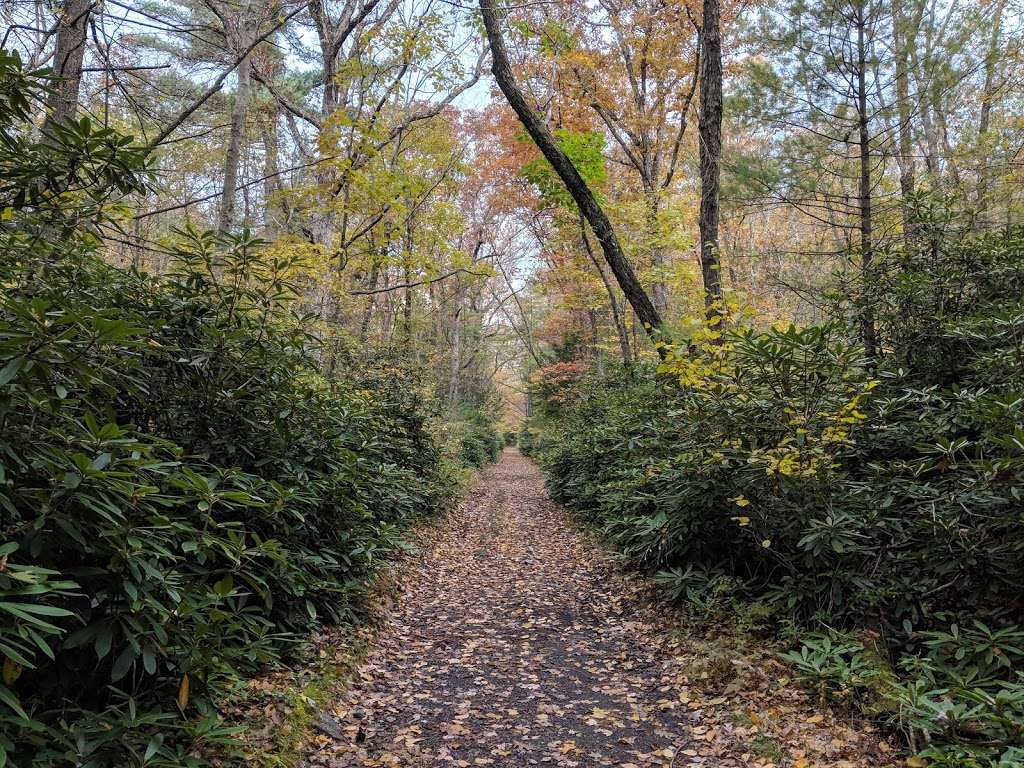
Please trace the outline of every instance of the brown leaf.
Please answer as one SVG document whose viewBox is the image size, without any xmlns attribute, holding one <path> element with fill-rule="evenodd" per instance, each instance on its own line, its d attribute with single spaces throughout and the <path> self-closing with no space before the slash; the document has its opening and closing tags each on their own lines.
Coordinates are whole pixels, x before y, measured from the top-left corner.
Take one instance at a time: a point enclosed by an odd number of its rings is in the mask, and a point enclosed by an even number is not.
<svg viewBox="0 0 1024 768">
<path fill-rule="evenodd" d="M 190 690 L 190 683 L 189 674 L 185 673 L 180 683 L 177 698 L 177 704 L 181 710 L 185 710 L 189 704 Z"/>
</svg>

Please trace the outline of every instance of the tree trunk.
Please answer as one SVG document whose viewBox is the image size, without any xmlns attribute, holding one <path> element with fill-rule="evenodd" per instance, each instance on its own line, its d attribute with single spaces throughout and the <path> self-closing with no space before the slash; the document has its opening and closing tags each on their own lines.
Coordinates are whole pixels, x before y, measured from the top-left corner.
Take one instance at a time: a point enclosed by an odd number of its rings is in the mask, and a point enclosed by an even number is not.
<svg viewBox="0 0 1024 768">
<path fill-rule="evenodd" d="M 246 56 L 239 65 L 236 74 L 237 79 L 235 97 L 232 113 L 228 147 L 225 155 L 223 189 L 218 219 L 218 230 L 223 233 L 229 231 L 236 223 L 237 218 L 236 203 L 236 189 L 238 185 L 238 174 L 242 145 L 244 137 L 251 85 L 251 72 L 250 57 Z"/>
<path fill-rule="evenodd" d="M 264 216 L 264 226 L 267 239 L 274 239 L 287 219 L 284 201 L 275 199 L 280 192 L 281 184 L 278 176 L 279 164 L 278 129 L 277 125 L 278 113 L 276 109 L 271 112 L 269 121 L 262 128 L 262 141 L 264 148 L 264 177 L 263 202 L 265 211 Z"/>
<path fill-rule="evenodd" d="M 376 294 L 370 294 L 368 302 L 364 310 L 360 325 L 359 336 L 359 340 L 361 344 L 366 342 L 376 302 Z M 367 286 L 370 291 L 377 287 L 379 276 L 379 262 L 375 259 L 372 264 L 370 277 Z"/>
<path fill-rule="evenodd" d="M 412 333 L 412 320 L 414 300 L 414 289 L 411 285 L 412 281 L 412 257 L 414 245 L 413 226 L 413 212 L 415 208 L 414 200 L 406 200 L 407 208 L 410 212 L 406 218 L 403 251 L 403 280 L 409 286 L 404 291 L 402 313 L 402 325 L 404 341 L 407 346 L 407 351 L 411 351 Z"/>
<path fill-rule="evenodd" d="M 48 97 L 48 111 L 43 128 L 43 136 L 52 134 L 52 126 L 74 119 L 77 112 L 81 85 L 81 80 L 89 19 L 93 9 L 92 0 L 69 0 L 64 5 L 58 22 L 56 47 L 53 66 L 54 76 L 60 79 Z"/>
<path fill-rule="evenodd" d="M 404 290 L 402 309 L 402 330 L 403 340 L 407 346 L 407 351 L 412 349 L 412 321 L 414 298 L 413 288 L 409 287 Z M 412 282 L 411 271 L 407 262 L 403 269 L 404 279 L 406 283 Z"/>
<path fill-rule="evenodd" d="M 924 137 L 925 168 L 932 192 L 938 192 L 941 185 L 938 140 L 931 113 L 931 104 L 928 95 L 929 86 L 928 73 L 918 54 L 918 47 L 916 44 L 907 48 L 917 87 L 917 110 Z M 925 62 L 930 61 L 932 54 L 930 43 L 926 47 L 923 58 Z"/>
<path fill-rule="evenodd" d="M 661 237 L 658 217 L 660 205 L 660 197 L 657 190 L 648 190 L 646 194 L 646 209 L 648 234 L 651 239 L 651 263 L 656 275 L 651 284 L 651 299 L 657 311 L 664 316 L 668 311 L 668 300 L 667 291 L 662 272 L 666 261 L 666 249 Z"/>
<path fill-rule="evenodd" d="M 723 108 L 722 83 L 722 60 L 719 0 L 704 0 L 701 37 L 702 51 L 700 62 L 699 161 L 701 183 L 701 195 L 699 219 L 701 269 L 704 288 L 706 315 L 709 321 L 722 315 L 722 291 L 719 243 L 721 150 Z"/>
<path fill-rule="evenodd" d="M 581 240 L 586 253 L 598 272 L 608 295 L 613 321 L 618 336 L 624 367 L 629 368 L 632 364 L 632 355 L 628 333 L 619 306 L 613 287 L 609 281 L 600 263 L 593 252 L 586 230 L 586 223 L 581 214 L 580 221 Z"/>
<path fill-rule="evenodd" d="M 862 333 L 866 354 L 873 359 L 877 353 L 875 333 L 874 314 L 870 306 L 869 287 L 873 257 L 873 247 L 869 116 L 868 111 L 866 73 L 868 65 L 866 51 L 866 24 L 864 0 L 857 7 L 857 94 L 858 126 L 860 172 L 859 191 L 861 270 L 865 288 L 862 315 Z"/>
<path fill-rule="evenodd" d="M 338 49 L 337 44 L 337 32 L 323 0 L 310 0 L 309 5 L 309 13 L 317 32 L 321 54 L 321 62 L 323 69 L 323 88 L 320 113 L 321 119 L 327 119 L 333 114 L 338 105 L 339 96 L 336 74 Z"/>
<path fill-rule="evenodd" d="M 989 170 L 988 165 L 989 149 L 986 141 L 990 126 L 991 111 L 995 93 L 995 80 L 996 64 L 999 53 L 999 42 L 1001 31 L 1001 23 L 1006 0 L 1000 0 L 995 9 L 985 62 L 985 77 L 980 108 L 978 132 L 978 144 L 980 152 L 980 166 L 978 172 L 977 201 L 978 219 L 982 228 L 987 228 L 990 223 L 988 219 L 988 202 Z"/>
<path fill-rule="evenodd" d="M 916 161 L 913 154 L 911 105 L 909 91 L 909 48 L 915 43 L 916 37 L 907 26 L 907 19 L 903 13 L 902 0 L 894 7 L 894 34 L 897 60 L 896 65 L 895 82 L 899 125 L 897 131 L 898 139 L 902 222 L 905 247 L 908 257 L 913 247 L 916 235 L 913 223 L 913 212 L 910 201 L 915 192 Z"/>
<path fill-rule="evenodd" d="M 452 318 L 450 370 L 450 375 L 447 402 L 449 414 L 454 415 L 457 408 L 460 391 L 461 351 L 461 330 L 460 326 L 461 306 L 461 288 L 455 293 L 458 301 Z"/>
<path fill-rule="evenodd" d="M 592 308 L 587 307 L 586 313 L 591 335 L 591 346 L 590 351 L 595 363 L 595 370 L 598 377 L 603 379 L 604 373 L 604 366 L 603 357 L 600 350 L 600 341 L 601 341 L 597 316 L 597 312 Z"/>
<path fill-rule="evenodd" d="M 931 89 L 931 98 L 936 125 L 938 129 L 942 147 L 946 160 L 946 166 L 949 172 L 955 193 L 959 196 L 965 193 L 962 184 L 956 154 L 950 140 L 950 133 L 944 104 L 942 102 L 943 90 L 935 85 Z"/>
<path fill-rule="evenodd" d="M 529 105 L 515 81 L 496 14 L 494 0 L 480 0 L 480 6 L 492 55 L 492 72 L 504 96 L 538 147 L 564 183 L 601 244 L 604 256 L 627 299 L 636 312 L 649 336 L 654 339 L 661 329 L 662 319 L 639 282 L 623 251 L 609 219 L 597 202 L 592 192 L 573 164 L 560 148 L 548 128 Z M 665 357 L 666 351 L 658 344 L 658 356 Z"/>
</svg>

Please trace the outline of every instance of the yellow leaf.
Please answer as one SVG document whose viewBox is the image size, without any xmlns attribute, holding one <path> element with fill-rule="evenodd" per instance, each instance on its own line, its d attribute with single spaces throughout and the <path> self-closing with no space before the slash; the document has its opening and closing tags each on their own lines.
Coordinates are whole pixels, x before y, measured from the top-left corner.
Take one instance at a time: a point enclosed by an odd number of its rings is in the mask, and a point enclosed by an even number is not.
<svg viewBox="0 0 1024 768">
<path fill-rule="evenodd" d="M 912 756 L 906 760 L 906 765 L 912 768 L 925 768 L 928 764 L 926 760 L 920 757 L 916 756 Z"/>
<path fill-rule="evenodd" d="M 733 498 L 729 500 L 733 501 L 738 507 L 744 507 L 749 506 L 751 502 L 746 498 L 742 495 Z"/>
<path fill-rule="evenodd" d="M 2 670 L 2 678 L 5 685 L 11 685 L 19 678 L 22 673 L 23 669 L 22 665 L 9 658 L 5 658 Z"/>
<path fill-rule="evenodd" d="M 183 710 L 187 708 L 189 702 L 190 688 L 190 681 L 187 672 L 183 677 L 180 684 L 178 694 L 177 701 L 179 708 Z"/>
<path fill-rule="evenodd" d="M 769 539 L 763 539 L 761 543 L 762 547 L 768 549 L 766 548 L 770 548 L 771 544 L 771 540 Z"/>
<path fill-rule="evenodd" d="M 741 527 L 750 525 L 750 518 L 746 516 L 737 516 L 736 517 L 732 517 L 729 519 L 736 521 Z"/>
</svg>

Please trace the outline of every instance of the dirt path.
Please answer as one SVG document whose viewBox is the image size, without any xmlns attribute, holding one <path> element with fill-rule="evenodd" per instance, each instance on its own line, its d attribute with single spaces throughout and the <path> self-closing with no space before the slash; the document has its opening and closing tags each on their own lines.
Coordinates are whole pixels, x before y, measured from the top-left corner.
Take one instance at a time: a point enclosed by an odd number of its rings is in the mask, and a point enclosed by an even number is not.
<svg viewBox="0 0 1024 768">
<path fill-rule="evenodd" d="M 538 469 L 515 452 L 507 451 L 496 466 L 488 470 L 474 495 L 444 522 L 429 550 L 421 556 L 355 684 L 333 710 L 335 737 L 322 737 L 307 766 L 618 766 L 625 768 L 656 766 L 884 766 L 878 736 L 839 724 L 829 712 L 816 712 L 783 676 L 784 669 L 765 654 L 739 655 L 716 651 L 708 642 L 685 640 L 663 628 L 641 595 L 641 580 L 622 575 L 546 496 Z"/>
</svg>

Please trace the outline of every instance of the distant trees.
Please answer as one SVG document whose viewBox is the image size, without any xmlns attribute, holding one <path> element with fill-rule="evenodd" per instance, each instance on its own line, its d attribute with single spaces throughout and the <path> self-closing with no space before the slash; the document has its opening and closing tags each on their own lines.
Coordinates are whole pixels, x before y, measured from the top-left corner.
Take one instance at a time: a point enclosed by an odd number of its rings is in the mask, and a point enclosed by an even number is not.
<svg viewBox="0 0 1024 768">
<path fill-rule="evenodd" d="M 133 132 L 152 149 L 154 185 L 132 197 L 130 218 L 105 227 L 107 258 L 160 272 L 167 264 L 166 239 L 185 222 L 229 232 L 250 228 L 280 248 L 300 251 L 309 264 L 303 285 L 326 371 L 341 371 L 351 346 L 388 345 L 445 372 L 445 397 L 468 388 L 484 356 L 508 341 L 523 345 L 532 365 L 565 340 L 599 364 L 612 353 L 628 364 L 652 349 L 638 340 L 658 326 L 680 338 L 736 299 L 771 317 L 815 320 L 829 301 L 842 301 L 872 356 L 884 347 L 870 284 L 899 260 L 928 248 L 928 217 L 946 216 L 966 229 L 997 229 L 1021 213 L 1021 13 L 1005 0 L 935 4 L 919 0 L 779 0 L 758 4 L 602 0 L 586 5 L 569 0 L 494 11 L 507 48 L 508 70 L 526 105 L 514 122 L 497 99 L 481 110 L 486 47 L 469 15 L 453 8 L 388 0 L 162 0 L 143 6 L 73 2 L 55 12 L 46 4 L 15 4 L 7 39 L 32 65 L 53 64 L 63 75 L 35 122 L 45 133 L 72 113 Z M 556 149 L 569 159 L 590 192 L 589 200 L 562 164 L 584 205 L 563 186 Z M 518 121 L 522 116 L 554 137 L 543 154 Z M 479 175 L 492 207 L 476 205 L 461 193 Z"/>
<path fill-rule="evenodd" d="M 599 118 L 598 125 L 606 132 L 622 157 L 621 168 L 633 174 L 639 183 L 644 212 L 644 228 L 635 235 L 643 240 L 638 255 L 650 260 L 650 293 L 657 311 L 664 316 L 670 307 L 666 279 L 670 271 L 666 226 L 662 220 L 667 197 L 685 159 L 684 145 L 696 94 L 701 55 L 700 19 L 695 19 L 686 4 L 642 1 L 624 3 L 617 0 L 601 0 L 592 13 L 570 16 L 567 22 L 576 35 L 558 65 L 567 70 L 565 92 L 567 99 L 579 99 L 581 108 L 589 107 Z"/>
<path fill-rule="evenodd" d="M 529 103 L 516 82 L 503 38 L 493 0 L 481 0 L 480 7 L 486 29 L 492 57 L 492 72 L 502 92 L 537 146 L 565 185 L 582 215 L 594 231 L 601 246 L 604 257 L 624 294 L 649 335 L 654 335 L 661 330 L 662 320 L 650 298 L 639 282 L 624 252 L 610 220 L 576 166 L 559 145 L 551 131 Z"/>
<path fill-rule="evenodd" d="M 162 0 L 143 6 L 72 1 L 55 11 L 44 4 L 20 4 L 3 18 L 13 22 L 4 39 L 35 64 L 53 64 L 59 77 L 46 109 L 32 103 L 44 134 L 74 115 L 130 131 L 150 150 L 153 184 L 123 200 L 126 219 L 102 221 L 103 251 L 107 259 L 161 274 L 170 259 L 167 244 L 182 225 L 210 228 L 222 234 L 259 233 L 274 251 L 301 257 L 303 301 L 316 320 L 310 324 L 324 373 L 341 377 L 355 359 L 374 354 L 414 360 L 430 371 L 439 398 L 453 413 L 469 402 L 495 404 L 494 391 L 514 377 L 517 358 L 507 345 L 517 337 L 504 318 L 513 298 L 517 251 L 474 251 L 473 237 L 484 226 L 487 243 L 499 241 L 507 212 L 496 212 L 487 221 L 461 193 L 474 155 L 480 151 L 453 102 L 480 80 L 482 43 L 459 13 L 440 14 L 427 3 L 402 4 L 391 0 Z"/>
<path fill-rule="evenodd" d="M 864 293 L 881 256 L 897 247 L 907 252 L 922 247 L 918 209 L 924 196 L 958 210 L 963 223 L 992 219 L 985 197 L 991 198 L 988 181 L 993 161 L 1007 172 L 1009 156 L 998 151 L 989 131 L 997 92 L 1002 100 L 1002 138 L 1011 142 L 1019 132 L 1007 119 L 1020 95 L 998 71 L 1020 58 L 1020 45 L 1011 42 L 1000 54 L 992 40 L 1004 40 L 1004 2 L 992 2 L 974 8 L 955 2 L 941 7 L 918 0 L 885 3 L 874 0 L 802 0 L 762 8 L 747 47 L 750 52 L 737 83 L 739 119 L 748 125 L 771 125 L 773 133 L 760 144 L 762 154 L 731 159 L 747 184 L 753 176 L 759 191 L 744 196 L 748 204 L 771 203 L 795 218 L 804 229 L 804 248 L 844 271 L 856 259 L 856 281 L 848 274 L 850 292 L 857 295 L 864 347 L 874 357 L 881 342 L 874 330 L 872 298 Z M 1000 203 L 1008 213 L 1020 200 L 1010 185 L 1003 187 Z"/>
</svg>

